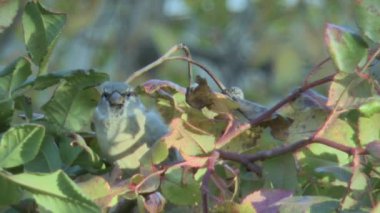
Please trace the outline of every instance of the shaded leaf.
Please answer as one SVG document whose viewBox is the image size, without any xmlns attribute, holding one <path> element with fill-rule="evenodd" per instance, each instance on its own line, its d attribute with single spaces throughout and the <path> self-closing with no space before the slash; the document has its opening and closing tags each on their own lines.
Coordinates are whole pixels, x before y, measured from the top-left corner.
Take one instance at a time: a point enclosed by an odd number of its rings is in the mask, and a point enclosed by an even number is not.
<svg viewBox="0 0 380 213">
<path fill-rule="evenodd" d="M 328 197 L 316 196 L 295 196 L 297 197 L 286 198 L 277 203 L 279 207 L 281 213 L 306 212 L 335 212 L 335 211 L 339 206 L 339 201 Z"/>
<path fill-rule="evenodd" d="M 48 58 L 56 42 L 58 37 L 61 32 L 66 20 L 66 16 L 64 14 L 56 13 L 47 10 L 38 2 L 28 2 L 25 7 L 25 9 L 22 17 L 22 21 L 24 32 L 24 37 L 28 52 L 31 57 L 33 62 L 43 70 L 47 62 L 47 58 Z"/>
<path fill-rule="evenodd" d="M 291 191 L 295 191 L 297 188 L 297 170 L 294 158 L 292 154 L 287 154 L 263 161 L 263 175 L 265 180 L 265 184 L 266 188 L 279 189 L 285 189 Z"/>
<path fill-rule="evenodd" d="M 366 149 L 371 156 L 375 158 L 380 159 L 380 141 L 373 141 L 371 142 L 366 145 Z"/>
<path fill-rule="evenodd" d="M 165 198 L 174 204 L 179 205 L 190 205 L 195 204 L 200 202 L 201 195 L 200 190 L 200 183 L 196 182 L 191 174 L 187 172 L 182 171 L 182 169 L 176 168 L 168 170 L 165 174 L 165 177 L 161 185 L 161 190 Z"/>
<path fill-rule="evenodd" d="M 0 2 L 0 33 L 1 33 L 7 28 L 11 25 L 15 17 L 16 17 L 19 5 L 19 0 L 4 0 Z"/>
<path fill-rule="evenodd" d="M 0 144 L 0 167 L 7 168 L 18 166 L 28 162 L 32 160 L 37 154 L 39 150 L 42 143 L 45 132 L 45 130 L 43 126 L 32 124 L 22 125 L 13 127 L 6 132 L 1 139 Z"/>
<path fill-rule="evenodd" d="M 215 112 L 220 113 L 224 113 L 229 112 L 233 109 L 238 109 L 239 105 L 229 97 L 220 93 L 216 93 L 211 90 L 207 83 L 206 79 L 204 79 L 197 75 L 196 80 L 198 84 L 195 88 L 191 88 L 186 94 L 186 100 L 188 104 L 194 108 L 199 109 L 206 107 Z"/>
<path fill-rule="evenodd" d="M 52 136 L 49 135 L 45 136 L 45 137 L 41 147 L 40 151 L 36 157 L 31 161 L 25 164 L 24 167 L 25 170 L 31 172 L 52 172 L 56 171 L 61 168 L 62 164 L 62 162 L 59 153 L 59 149 Z"/>
<path fill-rule="evenodd" d="M 11 96 L 14 91 L 20 86 L 24 83 L 31 73 L 31 68 L 30 64 L 25 58 L 21 57 L 14 61 L 0 72 L 0 88 L 7 92 L 9 98 L 9 96 Z"/>
<path fill-rule="evenodd" d="M 327 24 L 325 28 L 325 42 L 328 48 L 330 54 L 333 60 L 339 71 L 347 73 L 354 73 L 360 61 L 366 57 L 367 53 L 367 46 L 360 36 L 355 34 L 349 30 L 339 26 L 331 24 Z"/>
<path fill-rule="evenodd" d="M 14 110 L 14 102 L 10 99 L 6 99 L 4 100 L 0 100 L 0 132 L 2 132 L 8 129 L 11 125 L 12 118 Z"/>
<path fill-rule="evenodd" d="M 98 208 L 89 198 L 84 195 L 76 185 L 63 171 L 59 170 L 59 171 L 53 173 L 47 174 L 42 174 L 24 173 L 17 175 L 8 176 L 6 177 L 9 181 L 18 185 L 23 189 L 31 193 L 35 199 L 38 205 L 50 211 L 54 211 L 59 210 L 63 212 L 99 212 Z"/>
<path fill-rule="evenodd" d="M 322 166 L 315 169 L 315 171 L 319 173 L 323 173 L 325 175 L 331 174 L 332 175 L 337 179 L 346 183 L 348 183 L 352 175 L 352 173 L 350 169 L 344 166 Z"/>
<path fill-rule="evenodd" d="M 376 0 L 361 0 L 359 1 L 355 1 L 356 5 L 355 9 L 356 15 L 356 21 L 360 30 L 361 30 L 362 34 L 364 35 L 373 41 L 377 43 L 380 43 L 380 2 Z"/>
<path fill-rule="evenodd" d="M 4 206 L 17 203 L 22 197 L 22 192 L 19 186 L 18 185 L 11 182 L 2 176 L 6 174 L 4 174 L 0 172 L 0 189 L 1 187 L 0 194 L 0 206 Z"/>
</svg>

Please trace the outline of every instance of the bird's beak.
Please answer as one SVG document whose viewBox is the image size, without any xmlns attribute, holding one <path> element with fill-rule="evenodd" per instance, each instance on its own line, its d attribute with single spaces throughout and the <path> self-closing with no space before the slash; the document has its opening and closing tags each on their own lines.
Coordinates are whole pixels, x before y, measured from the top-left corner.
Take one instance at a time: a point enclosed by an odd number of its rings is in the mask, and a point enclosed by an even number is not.
<svg viewBox="0 0 380 213">
<path fill-rule="evenodd" d="M 119 93 L 117 92 L 113 92 L 109 98 L 108 97 L 108 102 L 109 102 L 111 106 L 120 106 L 124 105 L 124 101 L 125 101 L 124 97 Z"/>
</svg>

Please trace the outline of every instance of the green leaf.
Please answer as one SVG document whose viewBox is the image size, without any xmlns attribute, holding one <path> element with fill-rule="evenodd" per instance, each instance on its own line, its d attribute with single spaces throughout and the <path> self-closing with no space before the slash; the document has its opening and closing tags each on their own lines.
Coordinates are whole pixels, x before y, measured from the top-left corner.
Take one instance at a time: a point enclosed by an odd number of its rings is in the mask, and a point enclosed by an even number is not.
<svg viewBox="0 0 380 213">
<path fill-rule="evenodd" d="M 62 164 L 62 162 L 59 153 L 59 149 L 53 137 L 49 135 L 45 137 L 41 147 L 40 151 L 36 157 L 31 161 L 25 164 L 24 169 L 29 172 L 52 172 L 56 171 L 61 168 Z"/>
<path fill-rule="evenodd" d="M 24 37 L 28 52 L 32 59 L 35 64 L 40 67 L 40 72 L 44 70 L 50 53 L 54 46 L 58 37 L 61 32 L 66 20 L 66 16 L 64 14 L 56 13 L 47 10 L 38 2 L 28 2 L 25 7 L 25 9 L 22 17 L 22 21 L 24 32 Z"/>
<path fill-rule="evenodd" d="M 374 114 L 370 117 L 359 117 L 358 128 L 358 134 L 360 142 L 360 144 L 364 146 L 369 143 L 376 140 L 380 140 L 380 121 L 379 123 L 380 117 L 380 113 L 375 113 L 377 114 Z"/>
<path fill-rule="evenodd" d="M 357 35 L 349 30 L 342 27 L 331 24 L 327 24 L 325 28 L 325 42 L 328 48 L 330 54 L 333 60 L 339 71 L 347 73 L 354 73 L 360 61 L 366 57 L 367 53 L 367 46 L 360 36 Z"/>
<path fill-rule="evenodd" d="M 59 171 L 53 173 L 47 174 L 42 174 L 24 173 L 16 175 L 8 176 L 6 178 L 13 183 L 17 184 L 23 189 L 31 193 L 35 199 L 38 205 L 50 211 L 54 212 L 58 210 L 61 212 L 100 212 L 99 208 L 87 197 L 82 193 L 78 187 L 63 171 L 59 170 Z"/>
<path fill-rule="evenodd" d="M 5 175 L 0 172 L 0 189 L 1 187 L 0 194 L 0 207 L 3 206 L 17 203 L 21 198 L 22 196 L 22 192 L 18 185 L 11 182 L 2 176 Z"/>
<path fill-rule="evenodd" d="M 61 156 L 62 162 L 66 168 L 70 167 L 78 158 L 83 150 L 82 148 L 75 146 L 73 146 L 72 141 L 69 137 L 60 137 L 58 140 L 60 156 Z"/>
<path fill-rule="evenodd" d="M 282 155 L 278 157 L 266 160 L 263 163 L 263 175 L 266 182 L 265 183 L 266 188 L 281 189 L 286 189 L 294 192 L 297 188 L 297 170 L 294 158 L 292 154 L 285 154 L 287 155 Z"/>
<path fill-rule="evenodd" d="M 377 43 L 380 43 L 380 2 L 376 0 L 362 0 L 360 1 L 355 1 L 356 5 L 355 9 L 356 15 L 356 21 L 363 35 L 364 35 L 373 41 Z"/>
<path fill-rule="evenodd" d="M 78 131 L 85 125 L 90 123 L 94 111 L 99 99 L 99 95 L 98 91 L 94 88 L 85 89 L 81 91 L 74 87 L 68 82 L 58 87 L 55 92 L 53 97 L 42 108 L 49 120 L 58 126 L 68 130 Z"/>
<path fill-rule="evenodd" d="M 40 148 L 45 132 L 45 130 L 43 126 L 32 124 L 27 124 L 13 127 L 6 132 L 1 139 L 0 144 L 0 167 L 7 168 L 18 166 L 26 163 L 32 160 L 37 154 Z"/>
<path fill-rule="evenodd" d="M 171 133 L 164 138 L 165 142 L 168 147 L 175 147 L 182 153 L 191 156 L 205 154 L 211 152 L 214 148 L 215 137 L 186 123 L 187 122 L 179 118 L 177 118 L 172 120 L 170 126 L 172 130 Z"/>
<path fill-rule="evenodd" d="M 174 204 L 179 205 L 190 205 L 195 204 L 200 202 L 201 195 L 200 188 L 200 184 L 194 180 L 193 174 L 186 172 L 182 171 L 179 167 L 174 169 L 170 169 L 166 172 L 164 180 L 162 181 L 161 188 L 164 197 Z"/>
<path fill-rule="evenodd" d="M 248 203 L 253 205 L 257 212 L 278 212 L 278 207 L 276 203 L 281 200 L 292 196 L 292 192 L 283 190 L 264 190 L 266 189 L 262 190 L 256 191 L 248 195 L 243 199 L 242 203 Z"/>
<path fill-rule="evenodd" d="M 39 76 L 26 82 L 16 90 L 17 94 L 22 93 L 30 89 L 43 90 L 54 85 L 58 84 L 62 80 L 70 82 L 74 85 L 78 86 L 78 89 L 81 89 L 89 87 L 96 86 L 107 80 L 108 80 L 108 75 L 104 73 L 95 72 L 94 70 L 64 70 L 66 71 L 61 71 Z"/>
<path fill-rule="evenodd" d="M 339 201 L 328 197 L 316 196 L 294 196 L 296 197 L 286 198 L 278 203 L 280 205 L 279 210 L 279 212 L 283 213 L 304 212 L 335 212 L 335 211 L 339 206 Z"/>
<path fill-rule="evenodd" d="M 9 99 L 4 99 L 6 100 L 0 100 L 0 132 L 2 132 L 8 129 L 11 125 L 12 118 L 14 110 L 14 104 L 13 100 Z"/>
<path fill-rule="evenodd" d="M 2 70 L 0 73 L 0 88 L 7 92 L 9 96 L 23 83 L 24 83 L 31 73 L 31 67 L 29 62 L 24 58 L 20 57 L 13 62 Z"/>
<path fill-rule="evenodd" d="M 321 126 L 325 121 L 327 117 L 329 112 L 325 110 L 317 109 L 305 109 L 307 110 L 299 111 L 294 115 L 293 120 L 294 120 L 289 128 L 289 135 L 287 139 L 288 143 L 293 143 L 297 141 L 306 139 L 313 135 Z"/>
<path fill-rule="evenodd" d="M 255 213 L 257 212 L 253 206 L 249 203 L 242 203 L 242 204 L 231 202 L 233 201 L 228 201 L 226 202 L 221 204 L 217 204 L 210 212 L 215 213 L 233 212 L 246 213 Z"/>
<path fill-rule="evenodd" d="M 105 208 L 110 203 L 114 196 L 112 196 L 111 186 L 109 184 L 103 177 L 99 176 L 93 176 L 88 174 L 83 177 L 79 180 L 78 185 L 84 194 L 85 194 L 94 201 L 97 205 Z"/>
<path fill-rule="evenodd" d="M 367 81 L 360 78 L 355 74 L 338 73 L 334 78 L 334 80 L 330 86 L 329 91 L 327 106 L 334 107 L 338 109 L 356 109 L 364 103 L 368 102 L 373 95 L 372 89 L 372 85 Z"/>
<path fill-rule="evenodd" d="M 359 110 L 364 116 L 369 117 L 376 113 L 379 113 L 380 111 L 380 99 L 377 98 L 372 100 L 367 103 L 364 104 L 359 107 Z"/>
<path fill-rule="evenodd" d="M 11 25 L 14 19 L 17 14 L 18 9 L 19 5 L 19 0 L 4 0 L 0 2 L 0 33 L 2 33 L 5 29 Z"/>
</svg>

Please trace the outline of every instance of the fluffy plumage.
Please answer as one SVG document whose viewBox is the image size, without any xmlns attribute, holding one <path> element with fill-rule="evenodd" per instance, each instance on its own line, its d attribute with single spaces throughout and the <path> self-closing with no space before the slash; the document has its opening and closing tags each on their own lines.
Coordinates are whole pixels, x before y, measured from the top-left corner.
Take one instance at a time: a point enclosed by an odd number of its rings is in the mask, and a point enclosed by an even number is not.
<svg viewBox="0 0 380 213">
<path fill-rule="evenodd" d="M 94 121 L 97 139 L 104 158 L 108 161 L 116 164 L 122 169 L 136 169 L 140 165 L 139 160 L 149 149 L 153 144 L 168 132 L 167 126 L 164 123 L 158 113 L 154 111 L 146 110 L 144 106 L 134 92 L 133 89 L 126 84 L 119 82 L 108 82 L 102 85 L 103 91 L 102 96 L 95 113 L 94 117 Z"/>
</svg>

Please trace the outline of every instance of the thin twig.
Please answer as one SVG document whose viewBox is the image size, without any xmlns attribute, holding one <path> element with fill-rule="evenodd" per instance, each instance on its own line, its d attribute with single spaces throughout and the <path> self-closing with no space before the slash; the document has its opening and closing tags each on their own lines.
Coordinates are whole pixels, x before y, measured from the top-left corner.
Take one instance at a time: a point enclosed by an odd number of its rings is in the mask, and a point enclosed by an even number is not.
<svg viewBox="0 0 380 213">
<path fill-rule="evenodd" d="M 206 72 L 213 80 L 223 93 L 226 89 L 226 87 L 224 85 L 217 77 L 213 72 L 203 65 L 189 58 L 181 56 L 172 56 L 174 57 L 169 57 L 165 59 L 168 60 L 181 60 L 189 62 L 197 66 Z"/>
<path fill-rule="evenodd" d="M 360 69 L 361 70 L 357 72 L 360 73 L 361 73 L 367 69 L 368 69 L 368 68 L 376 57 L 380 54 L 380 47 L 378 48 L 377 48 L 375 52 L 370 56 L 367 62 L 364 67 Z"/>
<path fill-rule="evenodd" d="M 326 58 L 319 63 L 313 67 L 312 68 L 308 73 L 305 78 L 303 84 L 303 86 L 307 85 L 308 83 L 309 78 L 317 71 L 327 62 L 332 59 L 330 58 L 332 57 L 328 57 Z"/>
<path fill-rule="evenodd" d="M 133 81 L 140 76 L 144 74 L 154 68 L 160 65 L 164 62 L 167 61 L 170 56 L 179 50 L 183 50 L 186 56 L 187 57 L 191 58 L 190 52 L 188 48 L 188 47 L 181 43 L 182 44 L 178 44 L 169 49 L 166 53 L 159 58 L 153 62 L 142 68 L 134 72 L 126 81 L 128 84 Z M 191 78 L 192 69 L 191 66 L 190 62 L 188 63 L 188 67 L 189 77 Z"/>
</svg>

